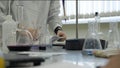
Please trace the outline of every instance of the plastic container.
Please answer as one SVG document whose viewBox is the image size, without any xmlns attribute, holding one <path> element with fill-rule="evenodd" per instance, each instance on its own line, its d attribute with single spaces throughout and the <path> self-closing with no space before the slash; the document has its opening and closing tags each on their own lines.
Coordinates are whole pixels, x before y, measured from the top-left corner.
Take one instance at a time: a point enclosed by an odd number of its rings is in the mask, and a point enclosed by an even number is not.
<svg viewBox="0 0 120 68">
<path fill-rule="evenodd" d="M 4 57 L 2 52 L 0 50 L 0 68 L 7 68 L 5 66 L 5 62 Z"/>
</svg>

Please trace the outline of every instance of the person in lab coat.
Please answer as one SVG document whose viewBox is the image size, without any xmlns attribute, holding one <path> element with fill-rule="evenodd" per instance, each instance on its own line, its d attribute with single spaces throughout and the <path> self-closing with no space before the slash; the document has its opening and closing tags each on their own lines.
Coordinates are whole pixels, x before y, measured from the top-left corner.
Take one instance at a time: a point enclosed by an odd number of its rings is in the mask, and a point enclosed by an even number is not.
<svg viewBox="0 0 120 68">
<path fill-rule="evenodd" d="M 29 1 L 25 0 L 26 1 L 22 0 L 24 1 L 11 0 L 10 5 L 11 10 L 10 11 L 12 16 L 15 21 L 17 20 L 17 16 L 20 14 L 18 13 L 19 11 L 17 13 L 18 7 L 16 6 L 21 5 L 23 6 L 23 21 L 22 23 L 24 27 L 25 28 L 30 31 L 33 37 L 33 40 L 37 40 L 38 39 L 37 33 L 41 33 L 40 34 L 42 38 L 39 38 L 41 41 L 43 38 L 43 37 L 49 34 L 48 31 L 48 25 L 57 36 L 62 37 L 61 41 L 67 40 L 66 39 L 66 35 L 62 29 L 62 25 L 60 19 L 58 15 L 60 11 L 60 5 L 58 0 L 57 1 L 53 0 L 44 0 L 46 1 L 40 0 L 41 1 L 37 0 L 27 0 Z M 10 2 L 6 1 L 0 1 L 0 20 L 1 22 L 4 21 L 4 17 L 8 14 L 8 5 L 9 7 L 8 3 Z"/>
</svg>

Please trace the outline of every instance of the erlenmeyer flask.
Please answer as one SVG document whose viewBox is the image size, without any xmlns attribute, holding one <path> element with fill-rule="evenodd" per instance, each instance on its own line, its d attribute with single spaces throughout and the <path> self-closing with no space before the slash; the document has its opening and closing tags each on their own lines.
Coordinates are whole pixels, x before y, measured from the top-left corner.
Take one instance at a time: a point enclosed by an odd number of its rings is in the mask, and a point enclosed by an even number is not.
<svg viewBox="0 0 120 68">
<path fill-rule="evenodd" d="M 17 6 L 18 11 L 17 9 L 18 13 L 17 19 L 18 23 L 17 38 L 17 42 L 16 45 L 30 45 L 33 43 L 32 39 L 33 41 L 33 37 L 31 33 L 30 34 L 30 30 L 29 32 L 25 27 L 24 23 L 25 23 L 23 19 L 23 10 L 24 6 L 22 5 L 17 5 Z"/>
<path fill-rule="evenodd" d="M 96 23 L 95 27 L 97 31 L 99 39 L 104 39 L 102 38 L 103 36 L 103 32 L 100 31 L 100 17 L 98 12 L 95 12 L 95 23 Z"/>
<path fill-rule="evenodd" d="M 119 49 L 120 47 L 120 45 L 119 40 L 120 42 L 119 38 L 118 25 L 118 23 L 116 22 L 111 22 L 109 25 L 108 39 L 108 44 L 107 49 Z"/>
<path fill-rule="evenodd" d="M 85 39 L 83 47 L 82 52 L 84 55 L 92 55 L 94 50 L 96 50 L 100 49 L 101 50 L 102 49 L 100 41 L 98 37 L 98 36 L 95 26 L 96 23 L 92 21 L 89 21 L 88 24 L 88 32 Z"/>
<path fill-rule="evenodd" d="M 19 36 L 18 34 L 17 45 L 29 45 L 33 44 L 32 39 L 33 41 L 33 38 L 31 34 L 28 30 L 20 29 L 18 31 Z"/>
<path fill-rule="evenodd" d="M 95 28 L 97 29 L 95 29 L 97 32 L 99 36 L 100 28 L 100 17 L 98 12 L 95 12 Z"/>
<path fill-rule="evenodd" d="M 100 29 L 101 25 L 100 21 L 101 22 L 100 16 L 98 12 L 95 12 L 95 22 L 96 26 L 95 24 L 95 29 L 97 32 L 99 40 L 100 39 L 102 47 L 103 47 L 104 50 L 107 43 L 106 40 L 106 36 L 105 32 L 102 32 L 101 27 Z"/>
</svg>

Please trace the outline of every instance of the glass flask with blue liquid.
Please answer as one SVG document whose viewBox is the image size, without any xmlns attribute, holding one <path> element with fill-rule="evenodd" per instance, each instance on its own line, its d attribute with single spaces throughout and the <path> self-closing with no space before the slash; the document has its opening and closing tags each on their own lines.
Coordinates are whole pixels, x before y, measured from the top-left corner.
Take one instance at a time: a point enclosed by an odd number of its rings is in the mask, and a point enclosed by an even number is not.
<svg viewBox="0 0 120 68">
<path fill-rule="evenodd" d="M 88 32 L 85 39 L 83 46 L 82 53 L 84 55 L 93 55 L 93 51 L 96 50 L 101 50 L 102 49 L 100 40 L 98 36 L 98 35 L 97 31 L 98 33 L 96 25 L 97 23 L 94 21 L 89 21 L 88 24 Z"/>
</svg>

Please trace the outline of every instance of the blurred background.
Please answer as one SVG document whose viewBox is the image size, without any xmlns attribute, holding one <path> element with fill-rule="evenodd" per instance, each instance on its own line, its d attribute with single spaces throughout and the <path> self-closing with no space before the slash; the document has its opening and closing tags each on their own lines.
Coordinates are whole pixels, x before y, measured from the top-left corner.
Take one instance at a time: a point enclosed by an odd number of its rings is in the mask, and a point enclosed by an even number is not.
<svg viewBox="0 0 120 68">
<path fill-rule="evenodd" d="M 118 21 L 116 22 L 120 22 L 120 8 L 119 9 L 120 5 L 120 1 L 116 0 L 108 0 L 110 1 L 106 0 L 108 1 L 104 0 L 96 0 L 98 1 L 92 0 L 78 0 L 78 37 L 80 38 L 84 38 L 87 32 L 88 28 L 88 22 L 89 20 L 93 20 L 95 15 L 95 12 L 98 12 L 101 20 L 100 23 L 101 23 L 100 26 L 100 31 L 104 33 L 104 34 L 108 34 L 107 33 L 109 29 L 109 23 L 115 20 Z M 65 7 L 66 16 L 64 16 L 63 5 L 63 4 L 62 0 L 60 2 L 61 5 L 60 12 L 59 16 L 61 17 L 63 25 L 63 28 L 67 35 L 67 38 L 70 39 L 75 38 L 76 36 L 76 30 L 75 32 L 76 26 L 76 2 L 73 0 L 69 1 L 71 0 L 64 0 L 64 5 L 65 3 L 64 7 Z M 118 28 L 119 26 L 118 30 L 119 28 L 120 30 L 120 23 L 118 23 Z M 64 20 L 66 17 L 66 21 Z M 105 38 L 104 36 L 103 38 Z"/>
</svg>

